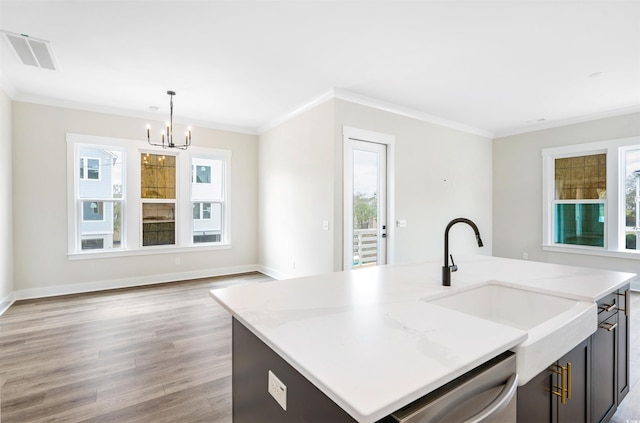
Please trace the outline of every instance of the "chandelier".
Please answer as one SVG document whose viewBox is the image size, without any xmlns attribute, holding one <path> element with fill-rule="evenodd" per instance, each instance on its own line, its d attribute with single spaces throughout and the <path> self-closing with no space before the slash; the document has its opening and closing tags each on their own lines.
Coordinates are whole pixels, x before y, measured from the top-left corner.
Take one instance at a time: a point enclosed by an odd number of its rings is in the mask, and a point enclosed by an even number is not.
<svg viewBox="0 0 640 423">
<path fill-rule="evenodd" d="M 153 146 L 158 146 L 164 148 L 173 148 L 177 149 L 186 150 L 191 144 L 191 128 L 189 127 L 187 132 L 185 132 L 185 142 L 182 144 L 175 144 L 173 136 L 173 96 L 177 94 L 173 91 L 167 91 L 167 93 L 170 97 L 170 121 L 166 123 L 166 131 L 162 131 L 162 143 L 154 143 L 150 141 L 150 125 L 147 125 L 147 135 L 148 143 Z"/>
</svg>

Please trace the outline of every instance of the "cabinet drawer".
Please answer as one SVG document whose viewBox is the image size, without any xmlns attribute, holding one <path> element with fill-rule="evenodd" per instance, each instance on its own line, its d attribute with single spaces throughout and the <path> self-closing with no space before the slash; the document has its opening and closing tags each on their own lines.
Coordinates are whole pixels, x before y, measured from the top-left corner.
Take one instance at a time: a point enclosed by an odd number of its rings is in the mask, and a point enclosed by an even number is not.
<svg viewBox="0 0 640 423">
<path fill-rule="evenodd" d="M 617 292 L 613 292 L 597 302 L 598 310 L 598 323 L 601 323 L 608 319 L 618 311 L 618 297 Z"/>
</svg>

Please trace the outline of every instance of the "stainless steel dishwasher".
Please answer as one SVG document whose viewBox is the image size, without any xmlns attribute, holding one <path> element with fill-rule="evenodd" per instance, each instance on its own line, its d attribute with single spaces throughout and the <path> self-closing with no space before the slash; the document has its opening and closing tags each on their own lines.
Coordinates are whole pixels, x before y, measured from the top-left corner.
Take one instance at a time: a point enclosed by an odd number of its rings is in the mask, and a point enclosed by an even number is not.
<svg viewBox="0 0 640 423">
<path fill-rule="evenodd" d="M 516 416 L 517 375 L 516 371 L 515 354 L 511 352 L 505 352 L 434 391 L 397 411 L 382 421 L 387 422 L 418 423 L 454 423 L 458 422 L 471 423 L 481 422 L 488 423 L 515 423 Z"/>
</svg>

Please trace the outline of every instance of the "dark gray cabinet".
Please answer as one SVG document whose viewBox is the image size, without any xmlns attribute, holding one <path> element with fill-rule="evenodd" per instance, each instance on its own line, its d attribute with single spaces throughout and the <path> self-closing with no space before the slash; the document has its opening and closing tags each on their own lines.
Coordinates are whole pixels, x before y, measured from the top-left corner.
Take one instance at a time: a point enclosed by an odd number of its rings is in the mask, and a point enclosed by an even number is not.
<svg viewBox="0 0 640 423">
<path fill-rule="evenodd" d="M 551 422 L 555 423 L 572 422 L 588 422 L 590 412 L 589 401 L 589 394 L 590 378 L 589 369 L 591 349 L 590 339 L 587 338 L 568 353 L 523 386 L 518 388 L 517 409 L 517 423 L 532 423 Z"/>
<path fill-rule="evenodd" d="M 232 401 L 233 423 L 275 422 L 282 423 L 324 423 L 328 422 L 343 423 L 355 423 L 357 422 L 302 375 L 238 321 L 233 317 L 232 355 L 232 388 L 233 392 Z M 268 375 L 271 370 L 287 388 L 286 412 L 268 392 Z"/>
<path fill-rule="evenodd" d="M 629 319 L 630 315 L 629 294 L 629 285 L 613 292 L 598 302 L 598 329 L 592 336 L 592 348 L 593 352 L 591 369 L 593 380 L 598 382 L 592 386 L 591 397 L 591 422 L 597 423 L 609 421 L 616 411 L 618 406 L 629 391 Z"/>
<path fill-rule="evenodd" d="M 547 369 L 518 389 L 518 423 L 535 422 L 608 422 L 629 390 L 629 348 L 630 344 L 629 323 L 630 316 L 629 285 L 610 293 L 598 302 L 598 328 L 595 333 Z M 563 398 L 561 394 L 565 387 L 571 393 Z M 563 375 L 569 386 L 563 385 Z"/>
</svg>

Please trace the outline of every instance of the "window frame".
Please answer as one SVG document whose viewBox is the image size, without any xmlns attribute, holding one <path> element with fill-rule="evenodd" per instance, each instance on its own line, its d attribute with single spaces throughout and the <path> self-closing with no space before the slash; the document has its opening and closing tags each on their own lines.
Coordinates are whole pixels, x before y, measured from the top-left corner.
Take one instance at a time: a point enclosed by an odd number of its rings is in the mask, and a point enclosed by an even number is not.
<svg viewBox="0 0 640 423">
<path fill-rule="evenodd" d="M 231 249 L 231 198 L 230 193 L 232 151 L 214 148 L 190 146 L 188 150 L 170 151 L 157 147 L 151 147 L 141 141 L 81 134 L 67 133 L 67 202 L 68 206 L 67 221 L 67 259 L 76 260 L 158 254 Z M 121 244 L 118 248 L 82 250 L 80 225 L 82 221 L 82 204 L 77 202 L 79 183 L 79 146 L 85 146 L 121 150 L 123 159 L 122 174 L 122 192 L 120 197 L 98 200 L 121 202 Z M 141 154 L 144 152 L 176 155 L 176 191 L 175 206 L 176 222 L 176 243 L 170 245 L 142 246 L 142 202 L 149 200 L 141 198 Z M 190 165 L 192 156 L 223 159 L 223 165 L 225 198 L 223 228 L 223 237 L 220 242 L 192 244 L 192 214 Z M 97 200 L 93 198 L 83 198 L 84 201 Z"/>
<path fill-rule="evenodd" d="M 200 208 L 200 221 L 213 220 L 213 210 L 215 204 L 220 204 L 220 209 L 221 228 L 220 241 L 206 242 L 195 242 L 194 239 L 196 235 L 194 228 L 196 220 L 193 216 L 193 212 L 190 214 L 191 220 L 189 231 L 190 242 L 192 246 L 213 245 L 223 245 L 230 242 L 230 219 L 231 213 L 229 212 L 230 198 L 230 172 L 231 152 L 227 150 L 213 150 L 207 154 L 201 154 L 195 153 L 190 155 L 189 166 L 191 176 L 190 180 L 189 199 L 189 204 L 192 210 L 195 203 L 211 203 L 211 216 L 207 219 L 203 218 L 203 207 Z M 195 162 L 199 160 L 217 160 L 221 161 L 221 168 L 220 172 L 221 182 L 221 189 L 220 198 L 210 197 L 196 197 L 193 191 L 195 186 L 202 183 L 197 182 L 196 177 L 197 171 L 194 170 L 194 166 L 199 166 Z M 216 175 L 214 175 L 213 167 L 209 165 L 210 169 L 210 183 L 214 182 Z"/>
<path fill-rule="evenodd" d="M 625 216 L 624 200 L 625 196 L 624 167 L 624 152 L 629 149 L 640 147 L 640 137 L 628 137 L 597 142 L 542 149 L 542 249 L 547 251 L 640 259 L 640 251 L 626 250 L 624 242 Z M 607 156 L 606 163 L 607 180 L 606 185 L 607 195 L 604 201 L 605 214 L 604 235 L 604 247 L 555 243 L 555 205 L 559 202 L 555 198 L 555 159 L 560 158 L 597 154 L 605 152 Z M 572 202 L 586 204 L 596 202 L 600 204 L 601 200 L 559 200 L 560 204 Z"/>
<path fill-rule="evenodd" d="M 177 247 L 179 242 L 181 212 L 178 206 L 178 202 L 180 178 L 180 163 L 178 151 L 152 150 L 146 148 L 138 151 L 138 161 L 140 164 L 138 171 L 141 175 L 142 165 L 142 155 L 171 156 L 175 158 L 174 176 L 175 184 L 174 188 L 175 194 L 173 198 L 164 198 L 142 197 L 142 178 L 140 175 L 139 192 L 140 192 L 139 199 L 139 248 L 146 249 L 152 249 L 172 247 Z M 154 244 L 144 245 L 144 225 L 145 225 L 143 212 L 145 204 L 164 204 L 173 205 L 174 240 L 174 244 Z"/>
</svg>

